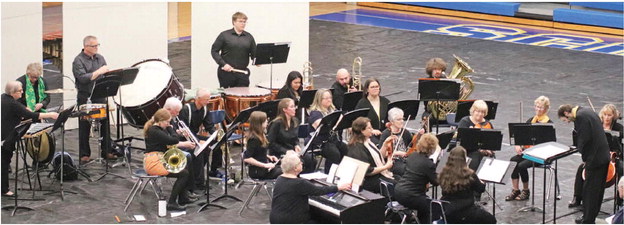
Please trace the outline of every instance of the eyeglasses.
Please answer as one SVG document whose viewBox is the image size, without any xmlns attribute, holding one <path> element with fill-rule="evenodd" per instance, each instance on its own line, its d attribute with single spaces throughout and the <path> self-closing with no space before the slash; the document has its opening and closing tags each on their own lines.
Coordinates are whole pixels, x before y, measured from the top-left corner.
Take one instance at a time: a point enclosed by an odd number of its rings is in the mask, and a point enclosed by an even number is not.
<svg viewBox="0 0 624 225">
<path fill-rule="evenodd" d="M 100 44 L 95 44 L 97 45 L 85 45 L 88 47 L 96 48 L 100 47 Z"/>
<path fill-rule="evenodd" d="M 379 86 L 371 86 L 368 88 L 373 89 L 378 89 L 381 87 Z"/>
</svg>

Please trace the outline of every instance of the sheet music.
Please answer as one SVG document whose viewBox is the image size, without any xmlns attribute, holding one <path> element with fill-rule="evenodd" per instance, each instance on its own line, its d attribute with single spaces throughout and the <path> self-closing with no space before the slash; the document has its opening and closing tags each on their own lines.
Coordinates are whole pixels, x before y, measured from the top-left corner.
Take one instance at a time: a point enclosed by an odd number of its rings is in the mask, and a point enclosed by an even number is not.
<svg viewBox="0 0 624 225">
<path fill-rule="evenodd" d="M 340 164 L 337 170 L 335 175 L 338 179 L 336 184 L 338 185 L 346 183 L 351 183 L 354 179 L 358 166 L 357 162 L 356 162 L 352 160 L 345 160 L 343 159 Z"/>
<path fill-rule="evenodd" d="M 524 151 L 524 154 L 526 154 L 537 158 L 546 160 L 547 159 L 551 157 L 565 152 L 569 150 L 569 147 L 555 142 L 547 142 L 549 143 L 545 143 L 537 145 L 536 145 Z"/>
<path fill-rule="evenodd" d="M 197 156 L 213 141 L 218 135 L 214 134 L 213 133 L 205 142 L 199 146 L 199 148 L 196 147 L 195 152 L 194 150 L 194 155 Z"/>
<path fill-rule="evenodd" d="M 318 171 L 317 172 L 302 174 L 300 174 L 300 178 L 301 178 L 309 180 L 316 179 L 325 179 L 329 176 L 328 175 Z"/>
<path fill-rule="evenodd" d="M 499 183 L 501 182 L 509 166 L 510 162 L 508 161 L 500 160 L 492 158 L 484 158 L 484 160 L 477 174 L 477 175 L 481 180 Z"/>
<path fill-rule="evenodd" d="M 433 160 L 434 164 L 436 164 L 440 158 L 442 155 L 443 157 L 443 152 L 440 146 L 438 146 L 440 145 L 436 146 L 436 150 L 434 152 L 429 158 Z"/>
<path fill-rule="evenodd" d="M 326 178 L 326 182 L 332 184 L 334 183 L 336 172 L 338 168 L 338 165 L 336 164 L 332 164 L 330 168 L 328 176 Z"/>
</svg>

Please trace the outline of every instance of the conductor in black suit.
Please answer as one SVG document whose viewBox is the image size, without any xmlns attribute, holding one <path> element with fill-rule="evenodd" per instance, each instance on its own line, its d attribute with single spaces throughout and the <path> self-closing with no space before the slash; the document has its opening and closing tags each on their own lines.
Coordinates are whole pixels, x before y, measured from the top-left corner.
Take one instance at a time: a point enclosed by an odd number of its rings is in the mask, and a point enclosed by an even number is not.
<svg viewBox="0 0 624 225">
<path fill-rule="evenodd" d="M 582 196 L 584 203 L 583 216 L 576 219 L 576 223 L 595 223 L 595 218 L 600 210 L 603 199 L 605 182 L 607 175 L 609 159 L 609 146 L 599 117 L 594 111 L 577 106 L 567 104 L 559 106 L 558 115 L 561 120 L 565 122 L 574 122 L 574 128 L 577 133 L 577 147 L 582 156 L 582 159 L 585 164 L 586 178 L 583 189 Z"/>
</svg>

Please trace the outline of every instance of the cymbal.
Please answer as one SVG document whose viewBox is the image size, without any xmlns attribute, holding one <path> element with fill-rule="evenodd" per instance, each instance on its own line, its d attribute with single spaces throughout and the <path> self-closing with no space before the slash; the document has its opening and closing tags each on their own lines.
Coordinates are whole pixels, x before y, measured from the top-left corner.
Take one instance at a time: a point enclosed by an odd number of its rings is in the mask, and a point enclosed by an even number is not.
<svg viewBox="0 0 624 225">
<path fill-rule="evenodd" d="M 58 88 L 60 89 L 55 89 L 44 91 L 45 93 L 50 94 L 58 94 L 68 92 L 73 92 L 76 90 L 74 89 L 62 89 Z"/>
</svg>

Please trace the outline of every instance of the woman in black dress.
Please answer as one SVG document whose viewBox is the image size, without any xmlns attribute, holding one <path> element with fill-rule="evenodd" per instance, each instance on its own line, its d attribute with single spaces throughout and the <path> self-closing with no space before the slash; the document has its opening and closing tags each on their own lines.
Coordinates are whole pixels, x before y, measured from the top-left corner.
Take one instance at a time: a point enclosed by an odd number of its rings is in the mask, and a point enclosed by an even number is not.
<svg viewBox="0 0 624 225">
<path fill-rule="evenodd" d="M 251 113 L 249 120 L 249 136 L 247 142 L 247 148 L 244 154 L 244 162 L 249 165 L 249 177 L 257 179 L 275 179 L 282 173 L 280 168 L 276 167 L 276 163 L 278 162 L 278 158 L 268 154 L 268 140 L 265 134 L 265 130 L 268 123 L 266 113 L 259 111 L 255 111 Z"/>
</svg>

